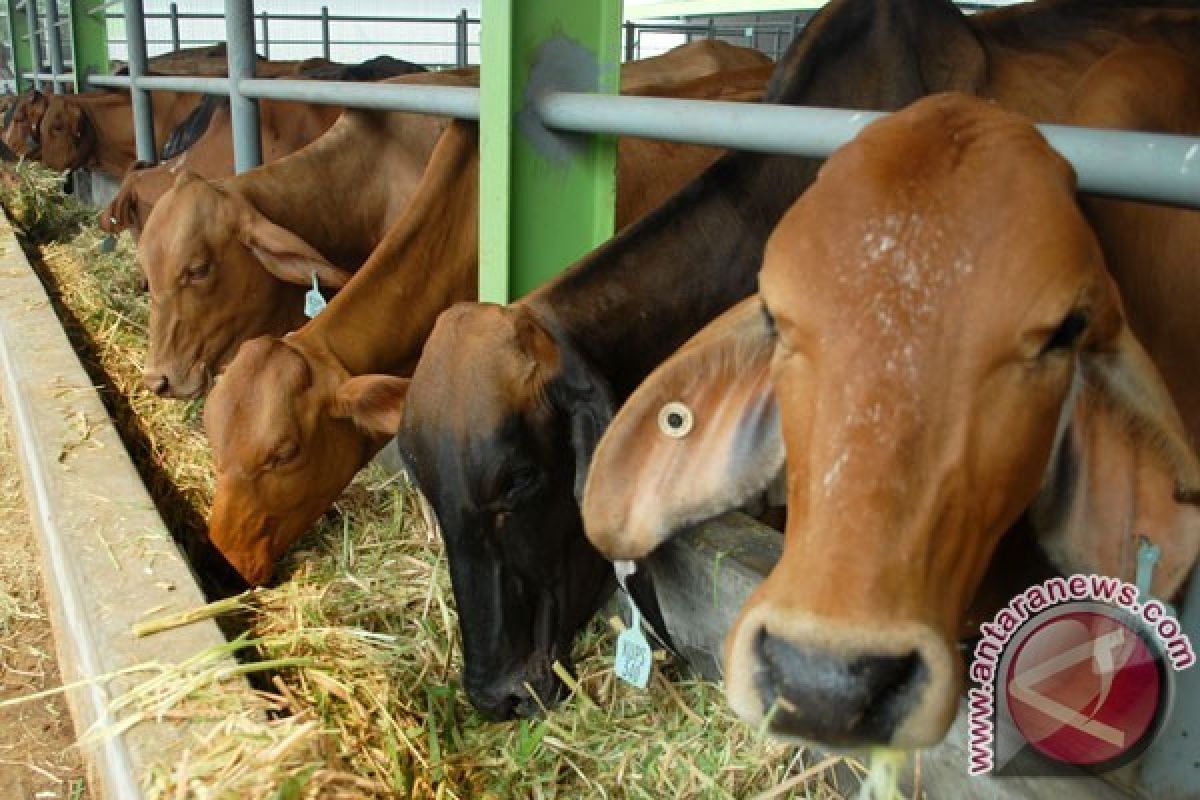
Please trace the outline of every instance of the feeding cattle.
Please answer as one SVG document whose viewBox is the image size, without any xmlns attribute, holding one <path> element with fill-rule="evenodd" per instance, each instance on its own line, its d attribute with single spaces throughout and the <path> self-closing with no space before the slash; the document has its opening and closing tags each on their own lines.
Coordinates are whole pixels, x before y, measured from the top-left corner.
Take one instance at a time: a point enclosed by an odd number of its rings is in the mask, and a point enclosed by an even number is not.
<svg viewBox="0 0 1200 800">
<path fill-rule="evenodd" d="M 328 508 L 357 472 L 398 428 L 401 401 L 408 376 L 438 313 L 454 302 L 475 297 L 478 265 L 478 156 L 473 128 L 461 122 L 443 137 L 411 204 L 357 275 L 312 322 L 282 339 L 262 338 L 247 342 L 229 365 L 207 401 L 205 422 L 217 465 L 217 488 L 208 536 L 249 582 L 268 581 L 280 556 Z M 640 218 L 716 159 L 718 150 L 629 139 L 618 144 L 616 223 L 622 227 Z M 756 68 L 685 82 L 675 93 L 695 97 L 728 94 L 735 85 L 743 92 L 760 92 L 765 78 Z"/>
<path fill-rule="evenodd" d="M 816 173 L 816 163 L 799 159 L 732 154 L 652 216 L 591 254 L 564 275 L 511 307 L 463 306 L 444 314 L 429 337 L 406 398 L 400 441 L 409 454 L 414 475 L 438 516 L 456 592 L 466 660 L 465 685 L 474 704 L 499 717 L 537 708 L 526 686 L 532 685 L 544 703 L 560 688 L 544 677 L 554 659 L 566 658 L 574 635 L 612 585 L 610 568 L 585 538 L 573 489 L 581 488 L 594 445 L 616 405 L 662 360 L 707 322 L 752 291 L 767 234 Z M 1200 13 L 1184 5 L 1063 2 L 1034 3 L 966 17 L 948 1 L 897 2 L 846 0 L 825 6 L 777 66 L 767 100 L 820 106 L 894 109 L 932 91 L 958 89 L 978 93 L 1046 120 L 1068 116 L 1070 88 L 1095 61 L 1129 41 L 1196 42 Z"/>
<path fill-rule="evenodd" d="M 39 127 L 40 135 L 38 158 L 48 168 L 58 171 L 87 167 L 94 168 L 115 178 L 121 177 L 136 160 L 136 153 L 130 96 L 124 91 L 104 91 L 79 95 L 54 95 L 49 98 Z M 152 107 L 156 151 L 178 124 L 186 118 L 201 99 L 200 95 L 194 93 L 158 92 Z"/>
<path fill-rule="evenodd" d="M 324 288 L 336 289 L 363 263 L 407 205 L 445 120 L 418 114 L 351 111 L 318 140 L 292 156 L 235 177 L 211 183 L 186 177 L 160 200 L 147 221 L 139 246 L 139 259 L 147 275 L 151 297 L 150 345 L 146 371 L 146 385 L 163 396 L 190 397 L 208 390 L 212 377 L 244 341 L 258 335 L 281 335 L 304 324 L 303 297 L 315 273 Z M 621 67 L 622 91 L 669 95 L 676 86 L 682 96 L 707 97 L 731 84 L 743 92 L 766 81 L 760 67 L 743 68 L 746 62 L 761 63 L 761 53 L 747 58 L 743 48 L 700 42 Z M 478 85 L 476 72 L 409 75 L 396 81 L 461 86 Z M 703 77 L 732 64 L 718 83 L 703 84 Z M 354 213 L 346 214 L 346 198 L 353 198 Z M 642 178 L 628 172 L 626 187 Z M 650 197 L 666 196 L 648 184 Z M 643 144 L 644 148 L 672 149 L 666 145 Z"/>
<path fill-rule="evenodd" d="M 37 158 L 39 145 L 39 128 L 49 100 L 49 95 L 35 89 L 18 94 L 10 109 L 5 114 L 2 142 L 17 156 Z"/>
<path fill-rule="evenodd" d="M 134 164 L 125 175 L 116 196 L 99 214 L 100 227 L 111 234 L 128 229 L 137 240 L 155 203 L 172 187 L 178 176 L 184 170 L 197 176 L 210 179 L 222 178 L 234 174 L 231 121 L 228 104 L 222 101 L 213 111 L 211 120 L 197 138 L 179 154 L 159 165 Z M 324 134 L 336 121 L 343 110 L 335 106 L 309 105 L 263 100 L 260 104 L 261 144 L 264 163 L 271 163 L 295 152 Z"/>
<path fill-rule="evenodd" d="M 228 98 L 208 95 L 171 135 L 163 147 L 163 163 L 155 166 L 137 162 L 127 172 L 115 197 L 99 214 L 99 226 L 111 234 L 129 229 L 136 240 L 155 203 L 173 184 L 182 169 L 211 180 L 234 175 L 232 123 Z M 270 163 L 291 154 L 323 134 L 334 124 L 343 110 L 336 106 L 294 103 L 265 99 L 259 101 L 259 123 L 261 152 L 264 163 Z M 310 68 L 301 66 L 291 78 L 311 80 L 374 81 L 426 71 L 417 65 L 385 56 L 379 56 L 359 64 L 321 64 Z"/>
<path fill-rule="evenodd" d="M 1171 597 L 1189 573 L 1200 548 L 1200 511 L 1175 499 L 1200 487 L 1200 465 L 1165 384 L 1130 328 L 1098 241 L 1074 198 L 1074 175 L 1024 118 L 960 95 L 932 97 L 870 127 L 835 155 L 770 237 L 760 276 L 760 292 L 715 322 L 649 377 L 618 414 L 597 449 L 583 504 L 589 538 L 608 558 L 642 558 L 672 533 L 744 502 L 775 479 L 787 459 L 788 513 L 784 557 L 747 602 L 726 641 L 726 685 L 732 706 L 751 723 L 767 718 L 770 731 L 838 744 L 932 745 L 942 737 L 957 708 L 963 669 L 955 646 L 963 617 L 1000 539 L 1032 504 L 1057 511 L 1032 517 L 1038 534 L 1052 538 L 1085 522 L 1088 532 L 1064 567 L 1134 578 L 1136 538 L 1143 535 L 1164 549 L 1154 591 Z M 681 402 L 694 422 L 685 436 L 660 432 L 660 411 Z"/>
</svg>

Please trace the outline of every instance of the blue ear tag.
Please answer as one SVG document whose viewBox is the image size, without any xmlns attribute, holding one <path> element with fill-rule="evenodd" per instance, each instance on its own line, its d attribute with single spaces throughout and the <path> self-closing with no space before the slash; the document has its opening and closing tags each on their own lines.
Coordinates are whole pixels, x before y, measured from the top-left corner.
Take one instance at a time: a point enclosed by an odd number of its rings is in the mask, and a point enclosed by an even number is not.
<svg viewBox="0 0 1200 800">
<path fill-rule="evenodd" d="M 618 636 L 614 669 L 617 676 L 626 682 L 640 689 L 644 689 L 648 683 L 653 661 L 653 652 L 642 630 L 641 614 L 631 596 L 625 588 L 625 577 L 635 571 L 632 562 L 617 562 L 614 567 L 630 608 L 631 618 L 629 627 Z"/>
<path fill-rule="evenodd" d="M 312 274 L 312 289 L 305 293 L 305 301 L 304 312 L 307 317 L 312 319 L 325 308 L 326 302 L 319 289 L 318 277 L 315 270 Z"/>
<path fill-rule="evenodd" d="M 1153 574 L 1162 554 L 1160 546 L 1156 545 L 1144 536 L 1140 536 L 1137 557 L 1137 564 L 1135 582 L 1139 595 L 1139 602 L 1145 603 L 1152 599 L 1150 591 L 1153 580 Z M 1168 604 L 1163 603 L 1164 609 L 1171 617 L 1176 616 L 1175 609 Z"/>
</svg>

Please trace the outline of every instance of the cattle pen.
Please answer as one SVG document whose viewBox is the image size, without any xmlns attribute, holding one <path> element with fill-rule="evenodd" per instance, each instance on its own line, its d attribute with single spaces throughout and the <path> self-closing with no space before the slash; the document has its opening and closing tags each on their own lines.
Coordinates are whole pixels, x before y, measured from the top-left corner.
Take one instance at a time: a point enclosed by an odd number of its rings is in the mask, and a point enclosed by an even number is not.
<svg viewBox="0 0 1200 800">
<path fill-rule="evenodd" d="M 47 55 L 39 51 L 36 0 L 7 1 L 18 81 L 43 79 L 43 56 L 50 62 L 49 82 L 130 91 L 139 160 L 157 160 L 151 110 L 154 92 L 201 92 L 230 98 L 235 169 L 243 173 L 262 164 L 257 101 L 272 100 L 441 115 L 476 121 L 480 124 L 479 299 L 505 304 L 531 292 L 613 235 L 616 137 L 629 136 L 793 156 L 826 157 L 882 114 L 875 112 L 616 95 L 616 65 L 632 52 L 629 22 L 623 26 L 621 0 L 567 3 L 544 0 L 486 0 L 480 26 L 481 88 L 269 80 L 256 77 L 256 16 L 252 0 L 224 0 L 228 77 L 148 75 L 146 25 L 141 0 L 123 0 L 123 15 L 128 47 L 128 76 L 105 75 L 103 8 L 75 0 L 63 21 L 53 0 L 47 4 L 44 25 L 71 29 L 74 73 L 64 62 L 54 35 Z M 70 363 L 42 362 L 40 354 L 67 348 L 49 321 L 21 319 L 45 301 L 17 264 L 6 264 L 6 304 L 20 307 L 0 314 L 0 373 L 18 437 L 55 608 L 60 650 L 72 664 L 71 706 L 83 726 L 116 727 L 110 694 L 96 687 L 113 669 L 110 651 L 129 648 L 121 667 L 146 663 L 168 649 L 181 661 L 227 641 L 211 621 L 129 645 L 127 633 L 152 606 L 197 607 L 205 600 L 127 464 L 116 489 L 100 482 L 108 463 L 101 460 L 63 481 L 61 442 L 80 438 L 69 426 L 107 414 L 93 395 L 68 413 L 58 409 L 63 390 L 73 394 L 94 382 Z M 779 557 L 781 542 L 774 530 L 733 514 L 702 526 L 649 561 L 664 616 L 677 646 L 696 671 L 718 678 L 721 641 L 740 605 Z M 1122 774 L 1123 786 L 1075 779 L 970 778 L 965 775 L 967 723 L 962 712 L 945 742 L 922 757 L 921 778 L 927 796 L 1051 797 L 1200 796 L 1195 739 L 1200 733 L 1200 669 L 1180 674 L 1176 714 L 1136 771 Z M 1200 137 L 1042 125 L 1042 134 L 1077 170 L 1081 191 L 1200 210 Z M 144 797 L 138 773 L 169 726 L 99 736 L 89 751 L 99 797 Z M 92 492 L 116 499 L 122 526 L 141 531 L 139 546 L 122 549 L 82 543 L 94 518 L 71 519 Z M 122 575 L 150 574 L 160 596 L 123 611 L 119 600 L 129 589 L 98 578 L 115 564 Z M 1180 614 L 1185 629 L 1200 642 L 1200 580 L 1193 580 Z M 6 260 L 20 259 L 20 247 L 10 238 L 2 242 Z M 459 65 L 467 63 L 466 33 L 456 43 Z M 394 501 L 416 514 L 420 502 L 407 495 Z M 328 9 L 324 9 L 323 53 L 329 54 Z M 94 447 L 122 451 L 116 435 Z M 465 11 L 456 18 L 460 31 L 474 22 Z M 229 657 L 212 668 L 237 672 Z M 148 514 L 131 523 L 123 510 Z M 74 557 L 86 550 L 97 563 Z M 256 713 L 279 713 L 266 703 Z M 153 540 L 147 567 L 145 539 Z M 373 474 L 376 484 L 393 480 Z"/>
</svg>

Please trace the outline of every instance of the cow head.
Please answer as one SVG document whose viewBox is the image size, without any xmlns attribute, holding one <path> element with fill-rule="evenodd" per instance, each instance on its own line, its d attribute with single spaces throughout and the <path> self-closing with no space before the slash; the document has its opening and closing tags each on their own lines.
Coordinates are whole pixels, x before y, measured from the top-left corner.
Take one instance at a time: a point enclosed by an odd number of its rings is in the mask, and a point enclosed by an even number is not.
<svg viewBox="0 0 1200 800">
<path fill-rule="evenodd" d="M 354 475 L 397 427 L 407 381 L 379 376 L 351 379 L 335 360 L 285 338 L 262 337 L 244 343 L 205 403 L 204 423 L 216 466 L 216 489 L 209 524 L 209 538 L 248 583 L 261 585 L 271 578 L 276 561 L 330 507 Z"/>
<path fill-rule="evenodd" d="M 1173 593 L 1197 556 L 1200 517 L 1176 501 L 1177 489 L 1194 491 L 1200 472 L 1162 381 L 1129 331 L 1098 244 L 1076 205 L 1072 172 L 1026 121 L 975 99 L 936 95 L 870 127 L 828 161 L 815 184 L 784 217 L 767 246 L 758 295 L 745 301 L 693 339 L 632 394 L 598 447 L 583 504 L 588 533 L 599 549 L 611 558 L 640 558 L 679 529 L 738 505 L 767 485 L 787 463 L 788 515 L 783 558 L 746 603 L 726 640 L 726 688 L 732 706 L 748 721 L 768 719 L 770 731 L 844 745 L 925 746 L 940 740 L 956 711 L 962 668 L 955 643 L 963 616 L 1002 534 L 1032 505 L 1067 569 L 1096 570 L 1133 578 L 1127 524 L 1138 508 L 1136 531 L 1162 545 L 1167 556 L 1155 591 Z"/>
<path fill-rule="evenodd" d="M 18 96 L 6 116 L 3 143 L 17 156 L 35 158 L 39 156 L 40 140 L 40 126 L 49 101 L 49 96 L 34 89 Z"/>
<path fill-rule="evenodd" d="M 59 171 L 86 166 L 96 148 L 96 130 L 84 107 L 74 98 L 56 95 L 49 98 L 40 125 L 40 149 L 39 160 L 48 168 Z"/>
<path fill-rule="evenodd" d="M 557 700 L 562 687 L 551 669 L 555 659 L 568 666 L 573 636 L 594 612 L 608 587 L 611 571 L 583 536 L 576 498 L 592 448 L 612 412 L 607 386 L 570 347 L 547 330 L 527 307 L 461 304 L 441 314 L 425 347 L 406 401 L 400 443 L 416 479 L 436 513 L 447 551 L 462 633 L 465 664 L 464 685 L 474 706 L 495 719 L 531 714 Z"/>
<path fill-rule="evenodd" d="M 351 276 L 331 263 L 300 237 L 269 220 L 241 195 L 186 172 L 152 209 L 139 243 L 139 261 L 147 277 L 150 295 L 150 338 L 145 379 L 147 386 L 161 396 L 192 397 L 207 390 L 216 372 L 246 339 L 266 334 L 282 334 L 302 323 L 303 295 L 314 274 L 324 287 L 340 288 Z"/>
<path fill-rule="evenodd" d="M 143 184 L 151 175 L 156 182 L 166 182 L 164 189 L 170 186 L 171 175 L 166 168 L 159 169 L 154 163 L 136 161 L 127 171 L 115 196 L 98 214 L 98 226 L 107 233 L 118 234 L 122 231 L 129 230 L 136 241 L 149 214 L 153 204 L 142 189 Z M 161 197 L 163 189 L 150 193 Z"/>
</svg>

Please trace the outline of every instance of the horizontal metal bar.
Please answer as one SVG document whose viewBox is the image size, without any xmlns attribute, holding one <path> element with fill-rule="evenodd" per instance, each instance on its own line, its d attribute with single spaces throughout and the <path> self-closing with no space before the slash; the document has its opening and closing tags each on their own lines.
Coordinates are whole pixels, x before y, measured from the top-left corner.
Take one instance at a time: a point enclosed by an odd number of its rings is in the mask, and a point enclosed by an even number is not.
<svg viewBox="0 0 1200 800">
<path fill-rule="evenodd" d="M 43 81 L 53 81 L 57 79 L 62 82 L 69 80 L 73 80 L 74 72 L 65 71 L 57 73 L 57 77 L 53 72 L 40 72 L 36 73 L 36 78 Z M 22 73 L 22 77 L 31 80 L 35 77 L 35 73 L 30 72 Z"/>
<path fill-rule="evenodd" d="M 885 115 L 877 112 L 709 101 L 553 92 L 540 97 L 537 109 L 547 127 L 562 131 L 634 136 L 786 155 L 825 157 L 857 135 L 869 123 Z M 1100 130 L 1058 125 L 1038 126 L 1047 139 L 1075 168 L 1082 191 L 1141 200 L 1200 208 L 1200 138 L 1138 132 Z M 333 81 L 285 81 L 248 78 L 239 82 L 240 91 L 247 97 L 375 109 L 440 114 L 478 120 L 480 92 L 474 88 L 386 84 L 350 84 Z M 227 95 L 229 84 L 225 78 L 155 77 L 139 78 L 137 87 L 151 90 L 192 91 Z M 131 84 L 128 77 L 93 77 L 93 85 L 126 88 Z"/>
<path fill-rule="evenodd" d="M 884 114 L 872 112 L 741 103 L 555 92 L 540 97 L 538 111 L 547 127 L 562 131 L 635 136 L 787 155 L 825 157 L 854 137 L 862 128 Z M 1126 131 L 1109 131 L 1057 125 L 1039 125 L 1044 136 L 1075 167 L 1081 191 L 1200 208 L 1200 138 Z"/>
<path fill-rule="evenodd" d="M 247 79 L 239 82 L 240 91 L 248 97 L 394 111 L 408 111 L 452 116 L 467 119 L 479 119 L 479 90 L 475 88 L 393 84 L 368 84 L 331 81 L 281 81 L 265 79 Z"/>
<path fill-rule="evenodd" d="M 358 15 L 336 16 L 330 15 L 329 22 L 384 22 L 407 23 L 454 24 L 458 22 L 458 18 L 408 17 L 399 17 L 368 15 Z M 267 15 L 272 20 L 320 22 L 322 18 L 319 14 L 272 14 Z M 220 13 L 181 12 L 176 15 L 177 20 L 224 20 L 224 15 Z M 144 20 L 171 19 L 170 13 L 156 12 L 144 14 Z M 107 16 L 114 19 L 124 19 L 122 14 L 108 14 Z M 468 24 L 480 24 L 479 18 L 469 18 Z"/>
<path fill-rule="evenodd" d="M 136 80 L 136 88 L 154 91 L 193 92 L 222 95 L 229 95 L 229 80 L 222 77 L 161 76 L 143 76 Z M 89 79 L 89 83 L 94 86 L 123 89 L 129 89 L 135 82 L 128 76 L 94 76 Z"/>
</svg>

